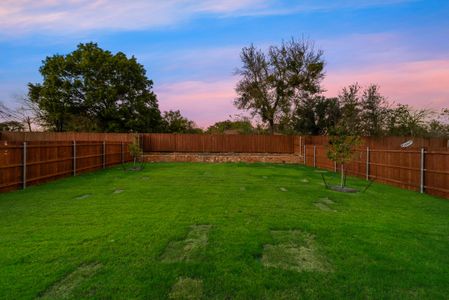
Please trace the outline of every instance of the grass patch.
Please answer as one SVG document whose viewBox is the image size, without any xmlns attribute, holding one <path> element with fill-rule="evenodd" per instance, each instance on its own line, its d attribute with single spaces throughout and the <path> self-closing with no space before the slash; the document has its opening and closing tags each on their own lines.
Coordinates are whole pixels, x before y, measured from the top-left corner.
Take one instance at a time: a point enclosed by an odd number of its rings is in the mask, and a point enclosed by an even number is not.
<svg viewBox="0 0 449 300">
<path fill-rule="evenodd" d="M 268 244 L 264 246 L 263 255 L 261 260 L 263 265 L 267 267 L 271 267 L 300 272 L 306 271 L 311 272 L 327 272 L 332 269 L 323 256 L 319 254 L 312 236 L 297 230 L 293 230 L 291 231 L 271 231 L 275 244 Z"/>
<path fill-rule="evenodd" d="M 119 194 L 124 192 L 124 190 L 122 189 L 116 189 L 116 191 L 115 189 L 113 193 L 115 194 Z"/>
<path fill-rule="evenodd" d="M 179 278 L 179 279 L 172 288 L 172 289 L 169 295 L 169 299 L 197 300 L 202 298 L 203 290 L 203 283 L 201 280 L 189 278 Z"/>
<path fill-rule="evenodd" d="M 449 293 L 449 235 L 449 201 L 376 183 L 364 193 L 346 194 L 325 189 L 320 174 L 308 167 L 289 165 L 229 163 L 218 164 L 196 163 L 151 163 L 139 172 L 127 172 L 111 168 L 30 187 L 22 191 L 0 194 L 0 299 L 35 299 L 63 283 L 66 277 L 87 262 L 97 262 L 102 265 L 93 276 L 83 276 L 69 294 L 71 299 L 167 299 L 179 278 L 201 279 L 203 299 L 445 299 Z M 336 204 L 322 202 L 339 213 L 325 213 L 312 204 L 327 197 Z M 348 177 L 348 184 L 360 190 L 366 186 L 366 180 Z M 74 198 L 87 193 L 92 197 L 78 201 Z M 262 258 L 277 266 L 269 267 L 263 265 Z M 113 191 L 118 188 L 126 192 L 114 196 Z M 282 193 L 280 187 L 288 188 L 288 192 Z M 213 224 L 197 227 L 191 224 Z M 306 177 L 310 183 L 301 183 Z"/>
<path fill-rule="evenodd" d="M 57 282 L 48 289 L 42 295 L 39 299 L 67 299 L 72 298 L 72 294 L 75 289 L 85 280 L 95 275 L 96 271 L 101 268 L 101 264 L 97 263 L 91 263 L 93 264 L 82 265 L 72 272 L 67 275 L 61 280 Z"/>
<path fill-rule="evenodd" d="M 170 241 L 164 252 L 161 256 L 161 261 L 166 262 L 193 261 L 200 258 L 204 252 L 208 242 L 208 235 L 212 225 L 192 225 L 185 239 L 177 241 Z"/>
</svg>

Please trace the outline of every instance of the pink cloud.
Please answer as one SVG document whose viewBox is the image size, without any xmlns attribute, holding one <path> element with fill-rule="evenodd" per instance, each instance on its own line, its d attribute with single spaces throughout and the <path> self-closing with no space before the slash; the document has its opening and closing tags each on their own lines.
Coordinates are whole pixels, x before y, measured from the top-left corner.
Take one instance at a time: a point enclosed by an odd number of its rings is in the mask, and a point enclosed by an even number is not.
<svg viewBox="0 0 449 300">
<path fill-rule="evenodd" d="M 367 68 L 360 68 L 344 69 L 329 71 L 324 81 L 324 87 L 327 89 L 326 96 L 336 96 L 343 87 L 356 82 L 363 86 L 368 84 L 375 83 L 379 85 L 383 94 L 391 101 L 398 103 L 409 104 L 415 107 L 434 108 L 449 107 L 449 60 L 428 60 L 426 61 L 420 61 L 386 64 L 378 66 L 371 66 Z"/>
<path fill-rule="evenodd" d="M 232 78 L 225 80 L 212 82 L 198 81 L 185 81 L 161 85 L 155 88 L 158 98 L 161 110 L 181 110 L 182 114 L 195 121 L 201 127 L 206 127 L 218 121 L 229 119 L 229 115 L 240 113 L 233 105 L 233 101 L 236 95 L 234 90 L 237 78 Z"/>
<path fill-rule="evenodd" d="M 415 107 L 436 109 L 449 106 L 449 60 L 430 60 L 375 66 L 364 68 L 355 68 L 329 71 L 323 83 L 327 96 L 336 96 L 344 86 L 357 82 L 363 86 L 373 83 L 380 85 L 382 94 L 386 96 L 391 102 L 409 104 Z M 242 113 L 232 105 L 236 95 L 234 90 L 238 77 L 212 82 L 202 81 L 183 81 L 156 86 L 155 90 L 158 96 L 161 110 L 180 110 L 184 115 L 193 120 L 201 127 L 206 127 L 217 121 L 228 119 L 230 115 Z"/>
</svg>

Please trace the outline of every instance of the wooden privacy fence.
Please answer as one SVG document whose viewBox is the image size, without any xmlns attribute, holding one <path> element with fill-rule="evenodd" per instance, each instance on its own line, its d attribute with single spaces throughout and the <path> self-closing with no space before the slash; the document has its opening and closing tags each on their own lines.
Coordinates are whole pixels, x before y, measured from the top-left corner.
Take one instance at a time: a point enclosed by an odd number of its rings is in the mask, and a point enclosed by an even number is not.
<svg viewBox="0 0 449 300">
<path fill-rule="evenodd" d="M 233 152 L 236 153 L 295 153 L 295 150 L 300 150 L 300 137 L 296 136 L 264 135 L 220 135 L 198 134 L 143 134 L 142 137 L 143 148 L 144 152 L 198 152 L 221 153 Z"/>
<path fill-rule="evenodd" d="M 362 149 L 358 149 L 355 153 L 352 161 L 345 166 L 345 168 L 348 174 L 397 186 L 403 188 L 427 193 L 433 195 L 449 198 L 449 151 L 445 150 L 427 150 L 423 148 L 417 149 L 404 149 L 400 150 L 392 149 L 375 149 L 367 147 Z M 323 145 L 304 145 L 302 152 L 305 165 L 325 169 L 332 171 L 338 171 L 339 167 L 332 161 L 327 158 L 327 146 Z"/>
<path fill-rule="evenodd" d="M 20 142 L 0 141 L 0 192 L 12 190 L 68 176 L 99 169 L 129 161 L 131 157 L 128 150 L 128 143 L 124 142 L 96 141 L 49 142 Z"/>
</svg>

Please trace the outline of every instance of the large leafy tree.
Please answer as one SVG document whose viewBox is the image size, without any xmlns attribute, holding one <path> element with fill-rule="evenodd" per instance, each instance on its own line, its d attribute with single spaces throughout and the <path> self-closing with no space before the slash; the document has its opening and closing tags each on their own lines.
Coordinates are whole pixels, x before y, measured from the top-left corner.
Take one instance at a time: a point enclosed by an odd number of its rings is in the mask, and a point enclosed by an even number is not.
<svg viewBox="0 0 449 300">
<path fill-rule="evenodd" d="M 364 136 L 382 136 L 385 132 L 385 128 L 389 110 L 388 103 L 385 97 L 380 94 L 378 85 L 372 84 L 366 88 L 363 92 L 361 99 L 361 131 Z"/>
<path fill-rule="evenodd" d="M 255 132 L 255 129 L 252 124 L 249 118 L 244 117 L 232 120 L 219 121 L 208 127 L 207 133 L 218 134 L 223 134 L 228 132 L 242 134 L 250 134 Z"/>
<path fill-rule="evenodd" d="M 314 96 L 316 97 L 305 98 L 300 101 L 300 105 L 298 105 L 296 112 L 293 118 L 294 129 L 296 133 L 311 135 L 321 135 L 328 134 L 332 128 L 336 125 L 340 118 L 341 112 L 338 100 L 337 98 L 328 98 L 321 96 Z"/>
<path fill-rule="evenodd" d="M 299 100 L 304 97 L 319 93 L 321 89 L 320 83 L 324 76 L 324 67 L 323 52 L 315 49 L 311 41 L 293 39 L 287 42 L 283 42 L 280 46 L 271 46 L 266 53 L 252 45 L 242 49 L 241 58 L 243 66 L 235 72 L 242 77 L 236 86 L 237 97 L 234 103 L 237 108 L 248 110 L 253 116 L 257 116 L 267 125 L 273 134 L 275 125 L 286 119 L 290 119 Z"/>
<path fill-rule="evenodd" d="M 156 96 L 152 91 L 153 82 L 147 78 L 145 69 L 134 57 L 128 58 L 122 51 L 114 54 L 99 47 L 96 43 L 78 44 L 77 49 L 68 55 L 56 55 L 46 58 L 39 70 L 43 77 L 43 82 L 36 84 L 30 83 L 28 95 L 31 101 L 37 104 L 41 111 L 43 120 L 49 129 L 54 131 L 87 130 L 107 132 L 127 132 L 131 131 L 148 132 L 158 130 L 161 124 L 161 117 Z"/>
<path fill-rule="evenodd" d="M 431 110 L 423 109 L 414 109 L 408 105 L 398 104 L 396 107 L 389 110 L 387 121 L 387 128 L 386 128 L 388 135 L 395 136 L 426 136 L 428 131 L 428 119 L 432 116 L 433 112 Z"/>
<path fill-rule="evenodd" d="M 361 87 L 357 83 L 346 87 L 344 87 L 338 97 L 341 109 L 341 115 L 338 126 L 343 130 L 353 132 L 351 133 L 360 134 L 362 130 L 362 109 L 360 97 L 360 93 Z"/>
<path fill-rule="evenodd" d="M 198 128 L 194 122 L 183 116 L 179 110 L 175 111 L 172 110 L 163 112 L 163 131 L 170 133 L 202 133 L 201 128 Z"/>
</svg>

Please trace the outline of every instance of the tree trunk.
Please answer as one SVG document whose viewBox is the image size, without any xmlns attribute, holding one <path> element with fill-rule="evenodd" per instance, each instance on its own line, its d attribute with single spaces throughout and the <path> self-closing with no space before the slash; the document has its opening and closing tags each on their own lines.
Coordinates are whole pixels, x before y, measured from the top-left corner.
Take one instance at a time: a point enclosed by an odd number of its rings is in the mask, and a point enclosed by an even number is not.
<svg viewBox="0 0 449 300">
<path fill-rule="evenodd" d="M 342 189 L 345 185 L 345 177 L 344 170 L 344 166 L 345 165 L 341 164 L 341 180 L 340 185 Z"/>
<path fill-rule="evenodd" d="M 269 126 L 270 134 L 272 134 L 273 136 L 274 132 L 274 120 L 270 120 L 269 122 Z"/>
</svg>

